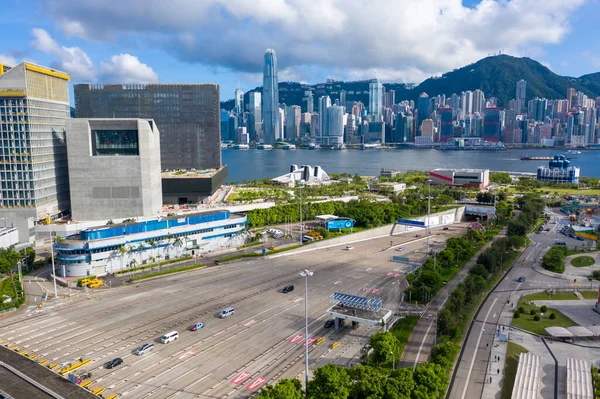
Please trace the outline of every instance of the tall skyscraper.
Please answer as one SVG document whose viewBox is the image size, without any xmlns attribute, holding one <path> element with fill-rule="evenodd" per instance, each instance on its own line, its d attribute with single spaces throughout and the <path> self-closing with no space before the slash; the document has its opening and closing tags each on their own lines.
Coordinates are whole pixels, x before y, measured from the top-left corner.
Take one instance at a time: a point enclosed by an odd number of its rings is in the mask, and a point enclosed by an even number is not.
<svg viewBox="0 0 600 399">
<path fill-rule="evenodd" d="M 100 85 L 78 84 L 74 87 L 77 118 L 135 118 L 154 119 L 160 132 L 161 165 L 162 169 L 219 169 L 223 166 L 221 162 L 220 107 L 220 90 L 218 84 L 174 84 L 120 84 Z"/>
<path fill-rule="evenodd" d="M 329 96 L 324 96 L 319 98 L 319 136 L 323 137 L 328 135 L 328 113 L 327 109 L 331 106 L 331 100 Z"/>
<path fill-rule="evenodd" d="M 382 119 L 383 84 L 379 80 L 375 79 L 370 81 L 369 88 L 369 112 L 372 122 L 380 122 Z"/>
<path fill-rule="evenodd" d="M 66 121 L 70 116 L 69 93 L 68 82 L 70 78 L 66 73 L 25 62 L 10 68 L 0 64 L 0 139 L 0 182 L 1 186 L 0 199 L 0 217 L 33 217 L 38 220 L 69 209 L 69 181 L 67 165 L 67 154 L 65 134 Z"/>
<path fill-rule="evenodd" d="M 482 113 L 485 106 L 485 96 L 482 90 L 476 89 L 473 93 L 473 113 L 477 112 Z"/>
<path fill-rule="evenodd" d="M 567 112 L 571 112 L 572 108 L 572 107 L 576 106 L 575 104 L 577 100 L 576 99 L 576 90 L 573 88 L 568 88 L 567 91 L 567 105 L 568 107 Z"/>
<path fill-rule="evenodd" d="M 449 141 L 453 139 L 454 135 L 453 116 L 452 118 L 453 112 L 453 108 L 440 108 L 441 116 L 440 139 L 441 142 Z"/>
<path fill-rule="evenodd" d="M 263 88 L 263 104 L 262 108 L 263 116 L 263 132 L 264 142 L 271 144 L 276 141 L 276 132 L 279 125 L 279 97 L 276 54 L 273 49 L 269 49 L 265 52 L 264 59 Z"/>
<path fill-rule="evenodd" d="M 429 118 L 430 114 L 429 113 L 429 97 L 427 93 L 421 93 L 419 97 L 417 102 L 418 122 L 418 126 L 420 126 L 424 120 Z"/>
<path fill-rule="evenodd" d="M 525 110 L 526 102 L 526 88 L 527 82 L 522 79 L 517 82 L 516 87 L 516 100 L 520 102 L 521 109 L 517 111 L 522 112 L 526 111 Z"/>
<path fill-rule="evenodd" d="M 344 130 L 344 106 L 332 106 L 327 109 L 328 118 L 327 116 L 328 124 L 328 133 L 327 140 L 326 144 L 330 145 L 334 145 L 343 144 Z"/>
<path fill-rule="evenodd" d="M 484 111 L 483 134 L 483 140 L 491 142 L 496 142 L 501 141 L 501 130 L 500 115 L 501 111 L 500 108 L 495 107 L 493 108 L 486 108 Z"/>
<path fill-rule="evenodd" d="M 295 104 L 291 106 L 287 106 L 285 110 L 285 140 L 296 140 L 299 138 L 300 134 L 301 108 Z"/>
<path fill-rule="evenodd" d="M 345 106 L 346 102 L 346 90 L 341 90 L 340 93 L 339 102 L 341 106 Z"/>
<path fill-rule="evenodd" d="M 312 92 L 313 91 L 307 91 L 305 92 L 305 96 L 302 100 L 306 102 L 306 112 L 311 113 L 315 112 L 314 111 L 314 98 Z"/>
<path fill-rule="evenodd" d="M 409 115 L 405 115 L 401 113 L 396 115 L 395 132 L 393 142 L 400 143 L 405 143 L 414 141 L 414 132 L 413 128 L 414 126 L 413 117 Z"/>
<path fill-rule="evenodd" d="M 250 139 L 257 142 L 261 135 L 262 128 L 261 93 L 257 91 L 253 91 L 249 93 L 248 104 L 248 131 Z"/>
</svg>

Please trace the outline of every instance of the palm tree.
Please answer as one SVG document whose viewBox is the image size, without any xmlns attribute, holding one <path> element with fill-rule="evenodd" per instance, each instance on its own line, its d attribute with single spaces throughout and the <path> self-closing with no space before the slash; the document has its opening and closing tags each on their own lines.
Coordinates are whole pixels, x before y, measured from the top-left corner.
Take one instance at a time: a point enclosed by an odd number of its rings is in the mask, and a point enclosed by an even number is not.
<svg viewBox="0 0 600 399">
<path fill-rule="evenodd" d="M 137 249 L 139 252 L 139 256 L 140 260 L 139 263 L 141 266 L 142 262 L 142 255 L 145 248 L 144 244 L 143 243 L 139 243 L 137 247 Z"/>
<path fill-rule="evenodd" d="M 158 271 L 160 271 L 160 267 L 161 265 L 160 260 L 162 257 L 159 253 L 156 257 L 156 258 L 158 261 Z"/>
<path fill-rule="evenodd" d="M 120 252 L 121 260 L 121 270 L 123 270 L 123 262 L 125 254 L 129 251 L 128 250 L 125 246 L 121 245 L 118 249 L 119 254 Z M 111 263 L 111 274 L 112 272 L 112 261 Z"/>
<path fill-rule="evenodd" d="M 147 242 L 150 246 L 150 255 L 152 255 L 152 250 L 156 247 L 157 243 L 158 242 L 154 239 L 152 238 L 147 241 Z"/>
<path fill-rule="evenodd" d="M 179 248 L 183 246 L 183 241 L 180 236 L 176 237 L 175 238 L 172 243 L 173 246 Z M 180 257 L 179 253 L 178 255 L 177 253 L 177 257 Z M 178 252 L 177 250 L 176 252 Z"/>
<path fill-rule="evenodd" d="M 129 265 L 130 265 L 132 276 L 134 275 L 135 267 L 136 266 L 138 262 L 134 259 L 132 259 Z"/>
</svg>

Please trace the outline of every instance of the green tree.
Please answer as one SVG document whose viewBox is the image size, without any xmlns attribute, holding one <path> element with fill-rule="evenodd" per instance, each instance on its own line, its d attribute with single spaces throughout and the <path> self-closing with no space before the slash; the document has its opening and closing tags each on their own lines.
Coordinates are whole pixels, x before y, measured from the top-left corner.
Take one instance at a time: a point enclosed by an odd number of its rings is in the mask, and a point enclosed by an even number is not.
<svg viewBox="0 0 600 399">
<path fill-rule="evenodd" d="M 426 393 L 428 398 L 434 399 L 440 397 L 445 393 L 445 389 L 448 382 L 448 377 L 446 372 L 440 365 L 432 363 L 425 363 L 416 367 L 414 371 L 414 379 L 417 386 L 426 388 L 424 392 L 420 390 L 419 394 Z"/>
<path fill-rule="evenodd" d="M 431 354 L 432 362 L 441 366 L 445 370 L 450 370 L 454 364 L 455 359 L 457 354 L 461 347 L 453 342 L 449 341 L 448 342 L 437 344 L 432 350 Z"/>
<path fill-rule="evenodd" d="M 376 364 L 383 365 L 391 364 L 393 357 L 397 350 L 398 345 L 398 341 L 392 332 L 376 332 L 370 339 L 370 344 L 373 349 L 373 352 L 370 359 Z"/>
<path fill-rule="evenodd" d="M 352 386 L 352 382 L 347 373 L 345 368 L 332 364 L 328 364 L 314 371 L 314 376 L 313 380 L 309 381 L 308 388 L 308 398 L 313 399 L 345 399 L 349 397 Z"/>
<path fill-rule="evenodd" d="M 302 391 L 301 382 L 297 379 L 281 379 L 273 386 L 270 385 L 263 388 L 257 398 L 264 399 L 300 399 L 304 396 Z"/>
</svg>

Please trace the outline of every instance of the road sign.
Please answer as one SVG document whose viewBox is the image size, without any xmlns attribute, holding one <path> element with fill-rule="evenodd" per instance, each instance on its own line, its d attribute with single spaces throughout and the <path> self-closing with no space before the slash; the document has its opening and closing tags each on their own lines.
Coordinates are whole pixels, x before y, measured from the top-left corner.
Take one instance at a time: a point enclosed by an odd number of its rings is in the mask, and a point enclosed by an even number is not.
<svg viewBox="0 0 600 399">
<path fill-rule="evenodd" d="M 391 261 L 399 263 L 406 263 L 406 264 L 410 263 L 410 259 L 407 257 L 396 256 L 392 256 Z"/>
<path fill-rule="evenodd" d="M 420 227 L 425 227 L 425 222 L 421 221 L 409 220 L 402 219 L 398 219 L 396 223 L 398 224 L 411 226 Z"/>
<path fill-rule="evenodd" d="M 233 379 L 230 381 L 234 384 L 236 384 L 236 385 L 241 383 L 251 376 L 251 373 L 247 371 L 245 371 L 241 373 Z"/>
<path fill-rule="evenodd" d="M 250 384 L 249 384 L 247 388 L 251 391 L 257 390 L 256 389 L 266 382 L 266 378 L 262 377 L 259 377 L 255 380 Z"/>
</svg>

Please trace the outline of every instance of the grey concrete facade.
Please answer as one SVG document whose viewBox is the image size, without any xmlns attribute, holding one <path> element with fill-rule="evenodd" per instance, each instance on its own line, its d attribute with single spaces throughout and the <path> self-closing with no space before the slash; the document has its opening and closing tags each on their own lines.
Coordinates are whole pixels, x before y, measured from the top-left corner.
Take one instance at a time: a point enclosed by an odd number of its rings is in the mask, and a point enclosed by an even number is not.
<svg viewBox="0 0 600 399">
<path fill-rule="evenodd" d="M 162 192 L 160 158 L 160 133 L 153 120 L 139 119 L 70 119 L 67 124 L 67 141 L 72 220 L 102 220 L 135 217 L 155 217 L 162 207 Z M 137 143 L 100 142 L 98 134 L 108 134 L 118 139 L 121 135 L 127 135 Z M 122 148 L 128 153 L 115 154 Z M 104 149 L 110 153 L 101 153 Z"/>
<path fill-rule="evenodd" d="M 161 141 L 160 145 L 162 169 L 168 170 L 179 169 L 219 169 L 221 165 L 220 102 L 219 84 L 111 84 L 101 85 L 75 84 L 74 89 L 77 118 L 152 118 L 156 123 L 161 133 Z"/>
</svg>

